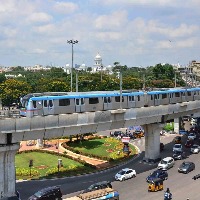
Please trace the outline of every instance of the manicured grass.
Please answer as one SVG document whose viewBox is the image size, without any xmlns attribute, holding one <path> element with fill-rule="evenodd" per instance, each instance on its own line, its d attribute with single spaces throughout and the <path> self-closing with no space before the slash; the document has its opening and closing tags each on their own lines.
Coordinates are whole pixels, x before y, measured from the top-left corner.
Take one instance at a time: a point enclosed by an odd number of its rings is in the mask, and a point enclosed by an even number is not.
<svg viewBox="0 0 200 200">
<path fill-rule="evenodd" d="M 109 155 L 115 153 L 119 151 L 122 152 L 123 144 L 123 143 L 115 138 L 99 138 L 101 139 L 85 140 L 84 141 L 77 143 L 79 142 L 73 142 L 69 143 L 68 141 L 67 145 L 73 148 L 75 149 L 73 150 L 77 150 L 80 152 L 92 155 L 95 155 L 105 157 L 109 157 Z M 130 145 L 129 146 L 131 150 L 131 155 L 136 154 L 136 150 L 134 146 Z"/>
<path fill-rule="evenodd" d="M 87 167 L 80 163 L 70 159 L 60 156 L 59 157 L 51 154 L 46 153 L 34 152 L 28 152 L 30 153 L 25 153 L 17 154 L 15 158 L 15 163 L 16 169 L 18 168 L 22 169 L 23 168 L 27 170 L 30 170 L 29 166 L 29 162 L 32 158 L 33 162 L 33 167 L 30 169 L 35 170 L 36 170 L 40 173 L 39 177 L 43 177 L 46 176 L 46 172 L 50 169 L 55 168 L 53 169 L 57 168 L 58 163 L 58 159 L 62 159 L 63 167 L 64 168 L 72 168 L 76 167 L 76 169 L 80 169 L 85 168 L 86 172 L 87 170 L 92 171 L 92 169 L 88 167 Z M 71 175 L 71 172 L 69 172 L 69 175 Z M 24 178 L 22 177 L 16 177 L 19 178 Z"/>
</svg>

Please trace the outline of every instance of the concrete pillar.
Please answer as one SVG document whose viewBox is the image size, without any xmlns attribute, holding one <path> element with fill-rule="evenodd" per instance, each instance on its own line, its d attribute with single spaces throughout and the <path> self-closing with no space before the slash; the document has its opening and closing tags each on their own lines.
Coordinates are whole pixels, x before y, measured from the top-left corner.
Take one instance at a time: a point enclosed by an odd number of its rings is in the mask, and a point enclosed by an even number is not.
<svg viewBox="0 0 200 200">
<path fill-rule="evenodd" d="M 43 148 L 44 144 L 43 146 L 43 139 L 37 139 L 36 148 Z"/>
<path fill-rule="evenodd" d="M 19 149 L 20 148 L 20 144 L 18 143 L 14 144 L 6 145 L 1 145 L 0 148 L 0 189 L 0 199 L 4 198 L 5 197 L 12 197 L 16 196 L 15 191 L 16 193 L 15 185 L 16 181 L 15 170 L 15 157 L 16 153 Z"/>
<path fill-rule="evenodd" d="M 145 157 L 143 159 L 144 161 L 149 162 L 155 162 L 159 161 L 161 157 L 160 156 L 160 131 L 161 131 L 163 126 L 159 124 L 155 123 L 157 124 L 148 124 L 144 126 L 145 138 Z"/>
<path fill-rule="evenodd" d="M 180 119 L 179 118 L 175 118 L 174 121 L 174 131 L 175 133 L 179 133 L 180 123 Z"/>
</svg>

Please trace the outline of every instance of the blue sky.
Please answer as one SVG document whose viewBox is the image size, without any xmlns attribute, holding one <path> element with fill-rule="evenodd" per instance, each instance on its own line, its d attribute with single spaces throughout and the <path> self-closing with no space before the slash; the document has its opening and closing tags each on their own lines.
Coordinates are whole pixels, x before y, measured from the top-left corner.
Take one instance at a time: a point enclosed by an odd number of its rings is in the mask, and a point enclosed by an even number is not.
<svg viewBox="0 0 200 200">
<path fill-rule="evenodd" d="M 102 57 L 104 66 L 111 65 L 116 61 L 123 65 L 127 65 L 128 67 L 139 66 L 145 67 L 155 65 L 159 63 L 166 63 L 175 64 L 179 63 L 184 66 L 188 65 L 192 60 L 200 61 L 200 14 L 199 10 L 200 4 L 200 0 L 191 0 L 187 1 L 179 0 L 72 0 L 70 1 L 64 0 L 0 0 L 0 66 L 33 66 L 37 64 L 57 66 L 64 66 L 71 63 L 71 45 L 66 42 L 71 39 L 80 41 L 74 47 L 74 64 L 80 64 L 84 63 L 88 66 L 93 66 L 95 56 L 99 52 Z"/>
</svg>

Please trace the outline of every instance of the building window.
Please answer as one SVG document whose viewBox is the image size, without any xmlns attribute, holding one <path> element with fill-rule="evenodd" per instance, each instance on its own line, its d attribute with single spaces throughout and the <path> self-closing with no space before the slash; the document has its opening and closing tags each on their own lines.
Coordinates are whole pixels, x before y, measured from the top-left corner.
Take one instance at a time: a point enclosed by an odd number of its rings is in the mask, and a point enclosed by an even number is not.
<svg viewBox="0 0 200 200">
<path fill-rule="evenodd" d="M 59 99 L 59 106 L 69 106 L 70 104 L 70 100 L 68 99 Z"/>
</svg>

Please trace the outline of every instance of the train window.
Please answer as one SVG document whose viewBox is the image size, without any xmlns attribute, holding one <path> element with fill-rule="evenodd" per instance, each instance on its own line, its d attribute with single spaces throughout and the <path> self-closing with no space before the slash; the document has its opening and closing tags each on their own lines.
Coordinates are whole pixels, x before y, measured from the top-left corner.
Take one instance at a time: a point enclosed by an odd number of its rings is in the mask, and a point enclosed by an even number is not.
<svg viewBox="0 0 200 200">
<path fill-rule="evenodd" d="M 79 99 L 76 99 L 76 105 L 79 105 Z"/>
<path fill-rule="evenodd" d="M 154 95 L 154 99 L 158 99 L 158 96 L 156 95 Z"/>
<path fill-rule="evenodd" d="M 66 106 L 70 105 L 70 99 L 59 99 L 59 106 Z"/>
<path fill-rule="evenodd" d="M 47 100 L 44 100 L 44 107 L 47 107 Z"/>
<path fill-rule="evenodd" d="M 36 103 L 36 101 L 33 101 L 33 108 L 37 108 Z"/>
<path fill-rule="evenodd" d="M 120 96 L 116 96 L 115 99 L 116 102 L 120 102 Z M 124 97 L 122 95 L 122 102 L 124 102 Z"/>
<path fill-rule="evenodd" d="M 98 104 L 99 103 L 99 99 L 97 98 L 89 98 L 89 104 Z"/>
<path fill-rule="evenodd" d="M 140 96 L 136 96 L 138 97 L 138 101 L 140 101 Z"/>
<path fill-rule="evenodd" d="M 167 98 L 167 94 L 162 94 L 162 99 L 163 99 Z"/>
<path fill-rule="evenodd" d="M 53 107 L 53 101 L 51 100 L 49 100 L 49 107 Z"/>
<path fill-rule="evenodd" d="M 84 103 L 84 98 L 81 98 L 81 104 L 82 106 L 85 102 Z"/>
<path fill-rule="evenodd" d="M 187 91 L 187 95 L 190 96 L 191 96 L 191 92 L 189 91 Z"/>
<path fill-rule="evenodd" d="M 151 95 L 151 100 L 153 100 L 153 95 Z"/>
<path fill-rule="evenodd" d="M 107 97 L 104 97 L 104 103 L 105 103 L 109 102 L 107 101 Z"/>
<path fill-rule="evenodd" d="M 134 96 L 129 96 L 129 101 L 134 101 Z"/>
<path fill-rule="evenodd" d="M 180 93 L 178 92 L 176 92 L 175 95 L 175 97 L 180 97 Z"/>
<path fill-rule="evenodd" d="M 111 97 L 108 97 L 108 103 L 111 103 Z"/>
</svg>

